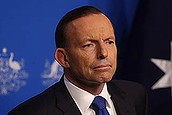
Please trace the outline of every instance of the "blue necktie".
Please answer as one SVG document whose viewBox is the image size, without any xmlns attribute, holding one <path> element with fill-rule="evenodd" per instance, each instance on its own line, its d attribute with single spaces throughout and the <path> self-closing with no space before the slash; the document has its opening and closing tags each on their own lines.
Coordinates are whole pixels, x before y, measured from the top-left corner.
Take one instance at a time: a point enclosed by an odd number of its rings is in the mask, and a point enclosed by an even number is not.
<svg viewBox="0 0 172 115">
<path fill-rule="evenodd" d="M 93 101 L 91 105 L 93 109 L 94 111 L 95 109 L 96 115 L 109 115 L 109 114 L 106 108 L 106 101 L 103 97 L 99 96 L 96 96 Z"/>
</svg>

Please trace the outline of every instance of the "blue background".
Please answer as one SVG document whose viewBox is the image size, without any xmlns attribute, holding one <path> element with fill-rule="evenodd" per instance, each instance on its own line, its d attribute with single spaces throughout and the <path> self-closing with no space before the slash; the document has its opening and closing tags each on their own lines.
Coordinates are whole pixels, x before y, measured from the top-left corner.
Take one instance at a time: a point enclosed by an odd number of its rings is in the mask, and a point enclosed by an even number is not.
<svg viewBox="0 0 172 115">
<path fill-rule="evenodd" d="M 80 6 L 87 5 L 92 5 L 97 7 L 103 10 L 107 14 L 114 24 L 117 38 L 117 42 L 120 43 L 120 40 L 126 37 L 130 30 L 132 23 L 133 17 L 135 13 L 135 10 L 137 6 L 138 0 L 107 0 L 109 1 L 101 0 L 48 0 L 1 0 L 0 3 L 0 54 L 2 54 L 2 49 L 6 47 L 8 56 L 10 52 L 14 52 L 14 60 L 19 61 L 22 59 L 24 60 L 24 66 L 23 70 L 28 74 L 28 78 L 24 79 L 26 81 L 26 85 L 22 86 L 19 90 L 15 91 L 10 91 L 5 95 L 0 94 L 0 115 L 5 115 L 10 110 L 20 103 L 45 90 L 48 86 L 43 85 L 41 75 L 45 69 L 44 65 L 47 59 L 51 64 L 54 60 L 54 55 L 55 47 L 54 36 L 55 28 L 62 16 L 70 10 Z"/>
</svg>

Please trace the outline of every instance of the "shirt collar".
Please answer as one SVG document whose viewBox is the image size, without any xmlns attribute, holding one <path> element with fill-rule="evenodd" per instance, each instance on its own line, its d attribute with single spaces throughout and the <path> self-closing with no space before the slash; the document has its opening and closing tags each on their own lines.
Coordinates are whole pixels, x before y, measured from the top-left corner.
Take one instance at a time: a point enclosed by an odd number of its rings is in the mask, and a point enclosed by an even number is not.
<svg viewBox="0 0 172 115">
<path fill-rule="evenodd" d="M 107 105 L 109 108 L 110 106 L 111 96 L 108 91 L 107 89 L 107 85 L 106 82 L 102 91 L 99 95 L 100 96 L 104 97 L 106 99 Z"/>
<path fill-rule="evenodd" d="M 78 107 L 82 113 L 82 114 L 87 110 L 88 110 L 91 104 L 94 99 L 95 96 L 88 92 L 84 90 L 83 90 L 70 82 L 64 75 L 64 82 L 70 94 L 74 100 Z M 106 82 L 102 91 L 102 92 L 98 95 L 103 97 L 105 98 L 107 102 L 107 106 L 111 106 L 109 104 L 110 100 L 110 96 L 107 90 L 107 87 Z"/>
</svg>

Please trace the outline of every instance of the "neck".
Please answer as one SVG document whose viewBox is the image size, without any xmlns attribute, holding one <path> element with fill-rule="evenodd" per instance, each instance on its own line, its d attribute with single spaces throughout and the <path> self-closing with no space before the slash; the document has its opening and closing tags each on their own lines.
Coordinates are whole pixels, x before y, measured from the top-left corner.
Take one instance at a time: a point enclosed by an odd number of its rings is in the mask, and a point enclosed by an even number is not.
<svg viewBox="0 0 172 115">
<path fill-rule="evenodd" d="M 98 84 L 95 83 L 87 84 L 86 85 L 81 82 L 80 84 L 75 84 L 75 85 L 84 90 L 94 95 L 99 95 L 102 91 L 104 87 L 104 83 Z"/>
<path fill-rule="evenodd" d="M 99 95 L 102 91 L 104 87 L 105 83 L 99 83 L 84 81 L 85 80 L 72 79 L 70 76 L 66 75 L 65 75 L 68 80 L 73 84 L 82 89 L 92 94 L 93 95 Z"/>
</svg>

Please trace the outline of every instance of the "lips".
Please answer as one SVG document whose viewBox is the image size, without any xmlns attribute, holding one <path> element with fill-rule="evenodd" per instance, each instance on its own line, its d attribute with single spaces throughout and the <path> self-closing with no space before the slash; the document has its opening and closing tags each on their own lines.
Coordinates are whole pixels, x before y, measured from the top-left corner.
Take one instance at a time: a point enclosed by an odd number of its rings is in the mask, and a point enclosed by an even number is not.
<svg viewBox="0 0 172 115">
<path fill-rule="evenodd" d="M 100 65 L 98 65 L 94 67 L 93 66 L 93 70 L 102 71 L 106 71 L 110 69 L 111 67 L 111 65 L 107 64 L 106 65 L 104 64 Z"/>
</svg>

